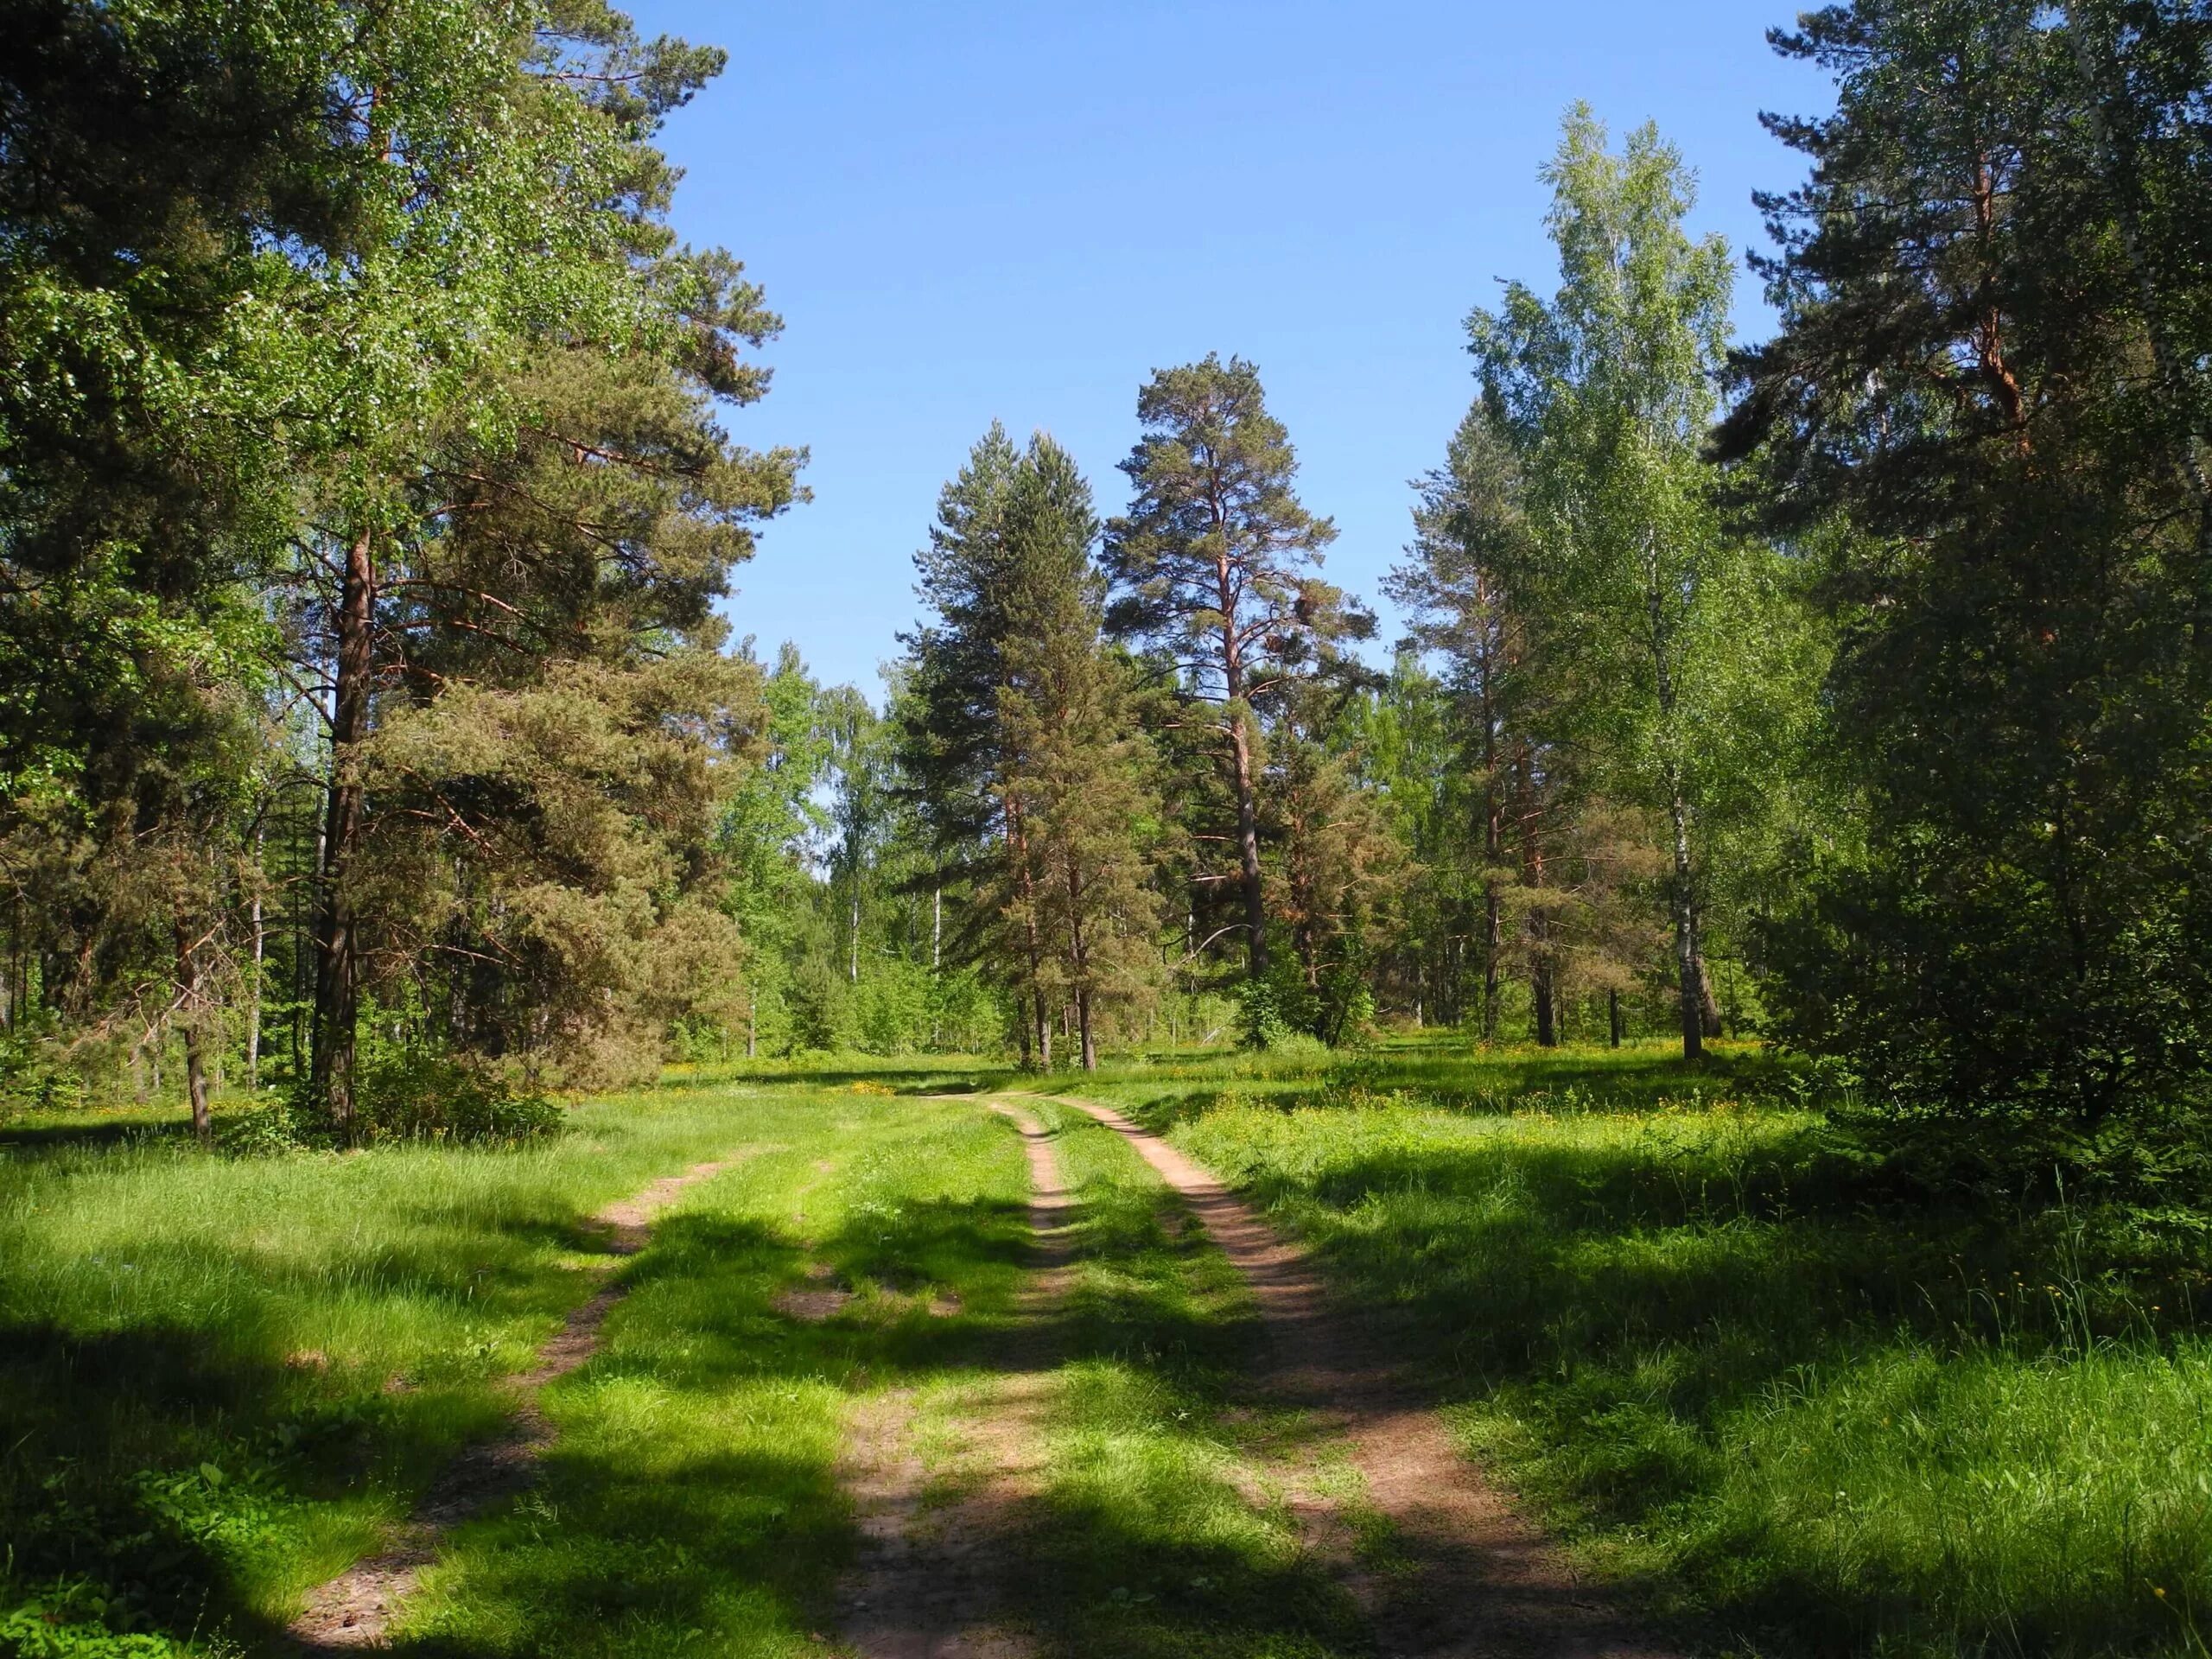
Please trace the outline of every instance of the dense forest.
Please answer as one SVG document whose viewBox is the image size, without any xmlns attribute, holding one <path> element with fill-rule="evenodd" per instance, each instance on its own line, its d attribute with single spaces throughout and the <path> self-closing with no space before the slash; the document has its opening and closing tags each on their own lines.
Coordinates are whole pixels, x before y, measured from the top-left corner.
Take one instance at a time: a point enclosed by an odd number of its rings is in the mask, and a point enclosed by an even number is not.
<svg viewBox="0 0 2212 1659">
<path fill-rule="evenodd" d="M 1737 251 L 1693 232 L 1694 171 L 1661 134 L 1569 111 L 1547 174 L 1556 278 L 1470 297 L 1471 407 L 1408 493 L 1410 537 L 1388 583 L 1408 638 L 1322 575 L 1333 530 L 1250 363 L 1231 354 L 1159 370 L 1135 392 L 1135 441 L 1109 486 L 1044 435 L 980 435 L 916 535 L 918 607 L 882 703 L 729 637 L 721 602 L 763 523 L 803 496 L 804 454 L 747 448 L 722 424 L 770 386 L 760 353 L 779 324 L 735 257 L 677 241 L 658 125 L 722 67 L 721 53 L 638 35 L 595 0 L 437 0 L 389 10 L 306 0 L 98 6 L 18 0 L 0 97 L 0 868 L 6 872 L 4 1090 L 17 1101 L 182 1097 L 203 1135 L 228 1100 L 278 1139 L 526 1125 L 546 1096 L 649 1076 L 668 1061 L 828 1052 L 1001 1053 L 1050 1069 L 1144 1043 L 1356 1046 L 1391 1028 L 1451 1027 L 1471 1042 L 1766 1039 L 1806 1056 L 1827 1093 L 1946 1179 L 2057 1170 L 2129 1190 L 2202 1180 L 2212 1052 L 2206 700 L 2212 691 L 2210 21 L 2192 0 L 1831 5 L 1771 38 L 1834 77 L 1832 114 L 1765 119 L 1804 168 L 1764 200 L 1773 338 L 1742 346 L 1729 311 Z"/>
</svg>

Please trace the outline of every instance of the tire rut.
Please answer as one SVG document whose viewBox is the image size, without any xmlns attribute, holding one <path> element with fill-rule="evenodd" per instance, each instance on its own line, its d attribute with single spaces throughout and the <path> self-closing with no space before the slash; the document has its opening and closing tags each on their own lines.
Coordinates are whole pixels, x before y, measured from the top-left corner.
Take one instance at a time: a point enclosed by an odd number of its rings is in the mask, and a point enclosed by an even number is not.
<svg viewBox="0 0 2212 1659">
<path fill-rule="evenodd" d="M 384 1548 L 309 1592 L 303 1611 L 285 1628 L 286 1650 L 302 1656 L 382 1647 L 391 1625 L 448 1531 L 526 1490 L 553 1439 L 552 1427 L 536 1406 L 535 1396 L 545 1385 L 579 1369 L 595 1353 L 603 1321 L 629 1287 L 615 1279 L 568 1315 L 562 1326 L 539 1350 L 532 1368 L 502 1379 L 499 1386 L 517 1400 L 507 1428 L 496 1437 L 463 1450 L 442 1472 Z M 590 1217 L 585 1224 L 601 1235 L 609 1257 L 634 1256 L 647 1245 L 655 1217 L 684 1190 L 772 1148 L 753 1146 L 660 1179 Z"/>
<path fill-rule="evenodd" d="M 1285 1239 L 1193 1159 L 1110 1108 L 1077 1097 L 1053 1096 L 1121 1134 L 1178 1194 L 1249 1284 L 1268 1335 L 1270 1357 L 1260 1382 L 1268 1393 L 1313 1414 L 1319 1427 L 1340 1437 L 1366 1485 L 1364 1506 L 1390 1523 L 1395 1561 L 1389 1572 L 1369 1570 L 1357 1562 L 1346 1505 L 1308 1495 L 1296 1505 L 1318 1550 L 1334 1562 L 1370 1617 L 1384 1659 L 1663 1659 L 1605 1596 L 1579 1582 L 1561 1556 L 1465 1458 L 1414 1384 L 1338 1307 L 1306 1252 Z"/>
<path fill-rule="evenodd" d="M 932 1478 L 914 1445 L 916 1402 L 911 1390 L 893 1390 L 866 1404 L 852 1421 L 842 1474 L 856 1506 L 862 1548 L 841 1596 L 840 1640 L 863 1659 L 1029 1659 L 1035 1646 L 1021 1631 L 1004 1624 L 1006 1542 L 1039 1487 L 1042 1415 L 1050 1404 L 1052 1371 L 1058 1357 L 1053 1318 L 1072 1279 L 1072 1204 L 1043 1125 L 1020 1108 L 994 1103 L 990 1109 L 1012 1122 L 1024 1141 L 1032 1186 L 1027 1206 L 1033 1264 L 1017 1303 L 1014 1327 L 985 1363 L 1001 1374 L 982 1409 L 963 1414 L 963 1471 L 970 1475 L 945 1502 L 932 1503 Z"/>
</svg>

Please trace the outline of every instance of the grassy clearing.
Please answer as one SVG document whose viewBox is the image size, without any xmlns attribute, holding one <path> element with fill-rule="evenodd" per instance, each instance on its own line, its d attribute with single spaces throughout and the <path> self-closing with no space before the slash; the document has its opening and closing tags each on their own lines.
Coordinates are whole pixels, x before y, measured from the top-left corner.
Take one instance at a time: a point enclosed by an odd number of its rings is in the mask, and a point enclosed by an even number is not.
<svg viewBox="0 0 2212 1659">
<path fill-rule="evenodd" d="M 498 1386 L 598 1283 L 590 1212 L 692 1162 L 755 1148 L 663 1221 L 592 1363 L 546 1392 L 559 1439 L 534 1492 L 454 1535 L 399 1632 L 399 1650 L 445 1656 L 820 1653 L 831 1586 L 854 1541 L 835 1466 L 843 1422 L 879 1389 L 910 1388 L 953 1477 L 963 1414 L 988 1408 L 1024 1262 L 1025 1167 L 1016 1137 L 981 1109 L 887 1092 L 990 1085 L 986 1067 L 888 1062 L 817 1077 L 762 1064 L 581 1108 L 567 1137 L 519 1153 L 407 1147 L 244 1162 L 202 1157 L 133 1116 L 19 1125 L 0 1138 L 0 1622 L 3 1654 L 128 1659 L 264 1649 L 302 1591 L 371 1548 L 461 1443 L 500 1421 Z M 1471 1056 L 1424 1045 L 1336 1061 L 1198 1058 L 1121 1069 L 1092 1090 L 1148 1119 L 1315 1244 L 1331 1274 L 1431 1370 L 1463 1442 L 1522 1490 L 1596 1568 L 1645 1594 L 1699 1649 L 1732 1655 L 2205 1655 L 2212 1608 L 2212 1345 L 2196 1327 L 2203 1264 L 2125 1259 L 2088 1217 L 1912 1210 L 1840 1155 L 1776 1065 L 1744 1052 L 1692 1075 L 1652 1052 Z M 1015 1613 L 1058 1655 L 1318 1658 L 1365 1651 L 1354 1611 L 1299 1541 L 1287 1496 L 1301 1485 L 1357 1503 L 1357 1482 L 1287 1414 L 1254 1411 L 1244 1381 L 1258 1334 L 1235 1277 L 1127 1145 L 1085 1116 L 1038 1101 L 1080 1205 L 1079 1256 L 1043 1397 L 1039 1474 L 1007 1547 Z M 855 1299 L 827 1323 L 791 1318 L 778 1293 L 834 1282 Z"/>
<path fill-rule="evenodd" d="M 518 1153 L 409 1147 L 245 1162 L 207 1158 L 162 1140 L 120 1145 L 17 1140 L 0 1171 L 0 1508 L 9 1546 L 0 1608 L 40 1607 L 0 1631 L 0 1650 L 132 1653 L 97 1631 L 140 1631 L 144 1652 L 264 1646 L 308 1588 L 370 1549 L 460 1445 L 502 1421 L 497 1377 L 518 1369 L 597 1281 L 598 1246 L 582 1218 L 660 1175 L 748 1146 L 751 1161 L 690 1193 L 628 1271 L 638 1288 L 607 1327 L 608 1352 L 547 1399 L 563 1440 L 530 1513 L 468 1535 L 422 1616 L 469 1651 L 541 1650 L 546 1619 L 561 1621 L 563 1651 L 667 1651 L 671 1630 L 726 1630 L 728 1651 L 772 1651 L 775 1630 L 798 1652 L 844 1548 L 843 1507 L 831 1484 L 838 1390 L 891 1370 L 928 1364 L 998 1316 L 1018 1270 L 1024 1173 L 1009 1136 L 972 1115 L 884 1097 L 871 1092 L 683 1089 L 587 1105 L 562 1140 Z M 852 1321 L 818 1329 L 771 1313 L 767 1299 L 817 1262 L 861 1293 Z M 639 1562 L 681 1563 L 688 1552 L 728 1605 L 689 1607 L 680 1566 L 637 1576 Z M 957 1287 L 963 1313 L 933 1319 L 912 1287 L 934 1280 Z"/>
<path fill-rule="evenodd" d="M 2098 1254 L 2087 1218 L 1910 1210 L 1876 1190 L 1789 1099 L 1787 1074 L 1749 1055 L 1691 1076 L 1651 1051 L 1456 1058 L 1421 1048 L 1330 1066 L 1229 1060 L 1123 1070 L 1095 1090 L 1146 1116 L 1306 1237 L 1360 1304 L 1387 1310 L 1400 1341 L 1433 1367 L 1464 1440 L 1529 1494 L 1605 1573 L 1630 1582 L 1713 1645 L 1735 1653 L 2201 1655 L 2212 1628 L 2212 1346 L 2194 1325 L 2202 1268 L 2169 1262 L 2140 1272 Z"/>
</svg>

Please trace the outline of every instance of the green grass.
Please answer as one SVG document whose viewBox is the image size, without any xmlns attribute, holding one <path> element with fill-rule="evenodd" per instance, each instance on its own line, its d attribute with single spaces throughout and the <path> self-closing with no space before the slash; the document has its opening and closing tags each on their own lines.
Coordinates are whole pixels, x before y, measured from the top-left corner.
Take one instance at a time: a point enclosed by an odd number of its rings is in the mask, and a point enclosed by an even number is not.
<svg viewBox="0 0 2212 1659">
<path fill-rule="evenodd" d="M 663 1227 L 593 1362 L 547 1392 L 557 1442 L 538 1487 L 513 1511 L 469 1527 L 454 1538 L 404 1623 L 402 1649 L 482 1655 L 816 1654 L 834 1576 L 850 1552 L 849 1512 L 835 1481 L 842 1422 L 850 1400 L 880 1387 L 927 1382 L 973 1363 L 983 1340 L 1008 1319 L 1024 1250 L 1025 1166 L 1013 1135 L 977 1111 L 878 1099 L 836 1107 L 818 1099 L 794 1108 L 789 1147 L 715 1181 Z M 836 1319 L 813 1325 L 779 1313 L 771 1299 L 825 1267 L 861 1295 Z M 946 1291 L 960 1299 L 957 1315 L 932 1315 L 925 1303 Z"/>
<path fill-rule="evenodd" d="M 523 1366 L 607 1265 L 583 1217 L 661 1175 L 747 1147 L 747 1161 L 685 1193 L 640 1257 L 592 1363 L 545 1391 L 557 1440 L 533 1491 L 454 1534 L 397 1632 L 397 1650 L 435 1656 L 817 1654 L 855 1533 L 836 1465 L 850 1415 L 890 1388 L 910 1391 L 948 1496 L 983 1478 L 962 1442 L 1014 1386 L 1039 1400 L 1034 1466 L 1003 1543 L 1012 1611 L 1050 1656 L 1313 1659 L 1369 1652 L 1354 1609 L 1300 1542 L 1289 1500 L 1300 1489 L 1334 1495 L 1362 1529 L 1357 1478 L 1294 1414 L 1255 1408 L 1246 1380 L 1259 1336 L 1236 1277 L 1122 1140 L 1076 1112 L 1037 1101 L 1079 1205 L 1078 1261 L 1041 1378 L 1003 1375 L 1026 1249 L 1019 1141 L 982 1107 L 912 1096 L 999 1083 L 980 1062 L 721 1067 L 578 1109 L 563 1138 L 514 1153 L 401 1147 L 248 1161 L 200 1154 L 159 1114 L 63 1115 L 0 1130 L 0 1653 L 110 1659 L 264 1650 L 306 1589 L 373 1547 L 461 1445 L 503 1421 L 499 1377 Z M 1427 1371 L 1465 1446 L 1525 1495 L 1592 1570 L 1628 1587 L 1697 1650 L 1728 1655 L 2203 1656 L 2212 1628 L 2212 1343 L 2198 1332 L 2204 1263 L 2130 1254 L 2098 1216 L 1916 1208 L 1837 1147 L 1781 1065 L 1745 1050 L 1690 1074 L 1655 1050 L 1469 1054 L 1433 1040 L 1338 1058 L 1165 1056 L 1080 1084 L 1162 1128 L 1315 1247 L 1331 1277 Z M 789 1318 L 775 1296 L 826 1273 L 859 1296 L 826 1324 Z"/>
<path fill-rule="evenodd" d="M 1254 1310 L 1237 1275 L 1122 1138 L 1079 1112 L 1042 1100 L 1033 1108 L 1053 1129 L 1064 1179 L 1081 1203 L 1080 1255 L 1065 1313 L 1065 1354 L 1046 1427 L 1046 1488 L 1019 1540 L 1023 1610 L 1053 1653 L 1112 1659 L 1204 1656 L 1229 1659 L 1313 1659 L 1366 1651 L 1350 1601 L 1302 1547 L 1281 1488 L 1299 1474 L 1300 1422 L 1284 1413 L 1255 1411 L 1243 1377 L 1260 1338 Z"/>
<path fill-rule="evenodd" d="M 472 1531 L 442 1570 L 422 1618 L 487 1653 L 561 1623 L 564 1651 L 665 1651 L 671 1630 L 728 1630 L 727 1651 L 800 1651 L 845 1545 L 844 1509 L 830 1482 L 842 1390 L 947 1353 L 1003 1312 L 1019 1269 L 1024 1168 L 1011 1135 L 976 1112 L 844 1091 L 717 1087 L 591 1103 L 552 1144 L 513 1153 L 408 1147 L 242 1162 L 208 1157 L 166 1139 L 119 1145 L 16 1140 L 0 1171 L 0 1508 L 7 1544 L 0 1613 L 35 1595 L 54 1624 L 135 1630 L 212 1648 L 263 1646 L 308 1589 L 373 1547 L 463 1442 L 496 1429 L 505 1409 L 496 1379 L 519 1368 L 595 1285 L 603 1255 L 582 1218 L 659 1176 L 741 1147 L 772 1148 L 687 1195 L 628 1273 L 638 1288 L 607 1325 L 607 1352 L 546 1401 L 561 1436 L 548 1478 L 523 1515 Z M 817 1260 L 867 1291 L 881 1274 L 957 1285 L 962 1316 L 933 1320 L 895 1295 L 876 1295 L 850 1327 L 811 1327 L 771 1313 L 767 1298 Z M 550 1554 L 532 1554 L 550 1507 L 562 1516 Z M 686 1591 L 685 1555 L 717 1596 Z"/>
<path fill-rule="evenodd" d="M 1691 1076 L 1653 1050 L 1453 1057 L 1427 1047 L 1327 1065 L 1236 1060 L 1129 1068 L 1101 1079 L 1094 1092 L 1139 1111 L 1316 1246 L 1332 1276 L 1363 1305 L 1385 1310 L 1397 1342 L 1428 1363 L 1464 1443 L 1529 1497 L 1596 1569 L 1629 1586 L 1703 1643 L 1731 1653 L 2201 1655 L 2212 1628 L 2212 1345 L 2193 1326 L 2202 1265 L 2137 1269 L 2100 1251 L 2091 1217 L 1935 1211 L 1901 1205 L 1838 1152 L 1814 1118 L 1788 1106 L 1788 1074 L 1749 1055 Z"/>
</svg>

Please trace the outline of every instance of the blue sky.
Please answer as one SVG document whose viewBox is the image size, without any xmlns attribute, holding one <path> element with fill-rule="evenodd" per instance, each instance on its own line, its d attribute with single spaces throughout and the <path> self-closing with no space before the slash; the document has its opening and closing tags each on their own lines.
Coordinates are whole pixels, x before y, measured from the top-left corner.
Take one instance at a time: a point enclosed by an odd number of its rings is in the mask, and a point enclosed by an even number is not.
<svg viewBox="0 0 2212 1659">
<path fill-rule="evenodd" d="M 1221 351 L 1253 359 L 1300 454 L 1302 497 L 1339 525 L 1327 574 L 1370 601 L 1408 536 L 1408 480 L 1435 463 L 1472 392 L 1461 320 L 1507 276 L 1552 286 L 1538 172 L 1568 103 L 1585 99 L 1617 132 L 1653 118 L 1700 175 L 1694 230 L 1720 232 L 1738 251 L 1763 244 L 1751 192 L 1794 184 L 1801 167 L 1758 125 L 1758 111 L 1824 108 L 1826 82 L 1770 52 L 1763 35 L 1795 9 L 1756 0 L 1600 0 L 1548 5 L 1408 0 L 1006 5 L 972 0 L 771 0 L 741 7 L 690 0 L 640 0 L 639 26 L 728 48 L 729 71 L 669 124 L 663 143 L 686 172 L 673 219 L 686 240 L 723 245 L 745 260 L 785 321 L 769 398 L 730 423 L 741 442 L 807 445 L 813 499 L 769 526 L 728 611 L 738 633 L 796 641 L 819 674 L 868 690 L 915 613 L 911 572 L 940 486 L 990 421 L 1052 431 L 1086 467 L 1105 514 L 1121 508 L 1137 387 L 1154 368 Z M 1738 281 L 1738 332 L 1755 336 L 1767 325 L 1754 280 Z"/>
</svg>

